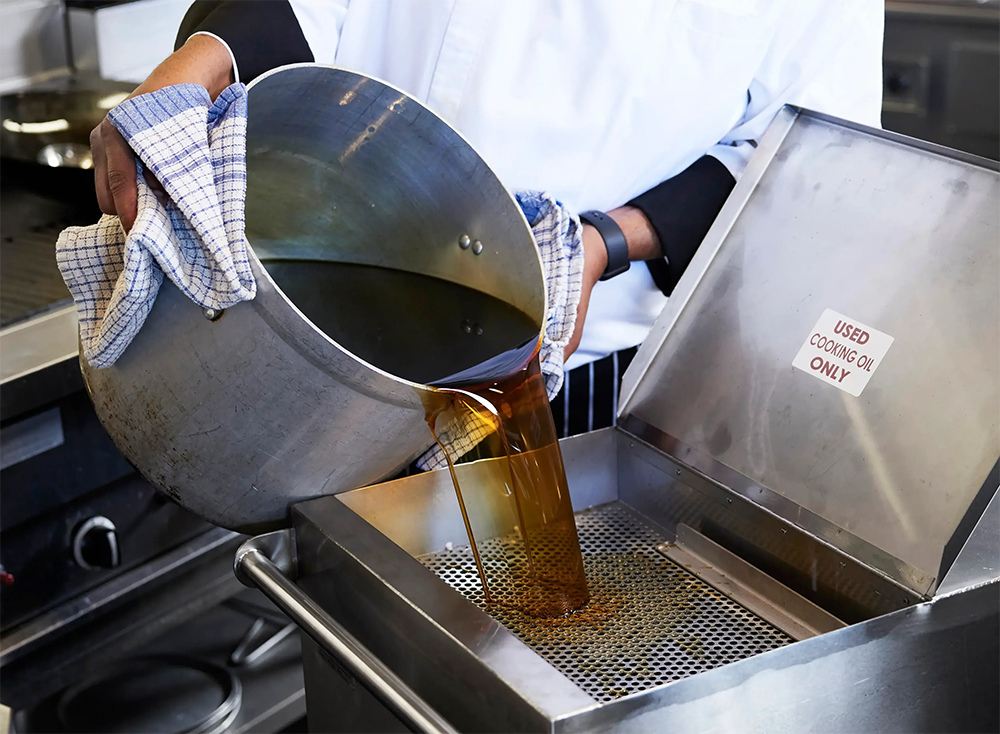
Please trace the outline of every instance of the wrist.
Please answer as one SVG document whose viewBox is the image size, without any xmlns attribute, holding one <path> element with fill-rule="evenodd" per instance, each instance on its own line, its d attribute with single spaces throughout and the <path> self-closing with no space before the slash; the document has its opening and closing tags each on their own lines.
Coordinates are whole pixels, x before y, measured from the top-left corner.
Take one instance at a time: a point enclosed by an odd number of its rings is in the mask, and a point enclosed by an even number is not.
<svg viewBox="0 0 1000 734">
<path fill-rule="evenodd" d="M 583 278 L 586 285 L 591 288 L 599 281 L 606 269 L 608 260 L 606 247 L 602 237 L 596 228 L 589 224 L 583 224 L 582 231 L 582 242 L 584 253 L 584 269 Z"/>
<path fill-rule="evenodd" d="M 662 246 L 655 230 L 642 211 L 635 207 L 629 206 L 621 206 L 607 213 L 618 225 L 625 236 L 628 247 L 630 261 L 644 261 L 662 257 Z"/>
<path fill-rule="evenodd" d="M 213 101 L 233 80 L 232 60 L 228 48 L 218 40 L 208 35 L 194 35 L 179 49 L 158 66 L 150 75 L 130 96 L 136 96 L 169 86 L 185 83 L 193 83 L 205 87 Z"/>
</svg>

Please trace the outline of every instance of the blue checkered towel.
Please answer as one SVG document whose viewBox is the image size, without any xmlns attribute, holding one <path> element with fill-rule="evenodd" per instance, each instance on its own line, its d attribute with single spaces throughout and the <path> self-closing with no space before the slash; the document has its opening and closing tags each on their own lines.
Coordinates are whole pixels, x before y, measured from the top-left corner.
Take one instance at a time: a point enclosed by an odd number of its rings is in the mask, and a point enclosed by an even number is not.
<svg viewBox="0 0 1000 734">
<path fill-rule="evenodd" d="M 220 310 L 255 297 L 256 287 L 248 258 L 244 227 L 246 118 L 247 108 L 246 88 L 241 84 L 230 85 L 213 103 L 205 89 L 197 84 L 181 84 L 126 100 L 107 115 L 137 154 L 138 213 L 134 228 L 126 236 L 118 217 L 105 215 L 96 226 L 67 228 L 60 236 L 56 246 L 57 263 L 78 309 L 83 354 L 93 367 L 108 367 L 118 359 L 140 329 L 153 304 L 165 274 L 186 295 L 201 307 Z M 143 179 L 144 166 L 150 170 L 166 191 L 170 201 L 162 205 Z"/>
<path fill-rule="evenodd" d="M 547 289 L 547 320 L 540 351 L 541 369 L 545 377 L 546 388 L 551 400 L 562 387 L 564 376 L 564 351 L 575 329 L 577 308 L 581 297 L 584 264 L 581 221 L 548 193 L 533 191 L 518 191 L 515 196 L 529 223 L 540 253 Z"/>
<path fill-rule="evenodd" d="M 581 294 L 584 261 L 580 220 L 549 194 L 535 191 L 519 191 L 515 195 L 531 227 L 541 257 L 547 288 L 547 318 L 540 351 L 541 369 L 545 379 L 547 393 L 551 399 L 560 391 L 564 380 L 563 353 L 575 328 L 577 308 Z M 452 460 L 456 461 L 477 445 L 495 428 L 462 413 L 437 434 Z M 426 470 L 443 468 L 448 465 L 441 445 L 434 445 L 417 460 L 418 469 Z"/>
</svg>

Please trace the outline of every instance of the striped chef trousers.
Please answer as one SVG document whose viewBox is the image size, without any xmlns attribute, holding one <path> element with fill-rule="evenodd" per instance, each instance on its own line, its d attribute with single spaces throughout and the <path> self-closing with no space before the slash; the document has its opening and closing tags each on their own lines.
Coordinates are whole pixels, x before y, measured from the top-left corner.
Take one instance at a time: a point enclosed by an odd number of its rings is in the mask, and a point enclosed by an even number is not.
<svg viewBox="0 0 1000 734">
<path fill-rule="evenodd" d="M 622 377 L 637 351 L 637 347 L 632 347 L 586 365 L 575 368 L 566 373 L 562 389 L 551 402 L 558 437 L 571 436 L 614 425 Z"/>
</svg>

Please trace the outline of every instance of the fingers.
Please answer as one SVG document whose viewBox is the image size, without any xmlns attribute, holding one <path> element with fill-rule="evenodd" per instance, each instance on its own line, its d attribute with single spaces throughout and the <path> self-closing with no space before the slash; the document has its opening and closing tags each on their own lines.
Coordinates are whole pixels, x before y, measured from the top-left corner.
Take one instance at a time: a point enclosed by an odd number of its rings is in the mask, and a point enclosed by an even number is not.
<svg viewBox="0 0 1000 734">
<path fill-rule="evenodd" d="M 129 232 L 134 224 L 137 213 L 137 200 L 136 167 L 134 153 L 121 135 L 106 119 L 101 126 L 101 132 L 107 164 L 107 187 L 113 202 L 115 212 L 119 217 L 125 231 Z"/>
<path fill-rule="evenodd" d="M 158 180 L 151 172 L 148 168 L 144 168 L 143 175 L 145 181 L 148 186 L 161 205 L 166 205 L 169 198 L 165 190 L 162 185 Z"/>
<path fill-rule="evenodd" d="M 130 231 L 136 219 L 137 205 L 136 167 L 134 153 L 121 135 L 107 119 L 106 119 L 92 131 L 90 141 L 94 160 L 95 180 L 95 190 L 100 208 L 103 213 L 111 215 L 118 215 L 126 232 Z"/>
<path fill-rule="evenodd" d="M 107 162 L 101 130 L 103 122 L 92 130 L 90 137 L 90 143 L 93 160 L 95 176 L 95 191 L 100 209 L 104 214 L 112 215 L 116 214 L 113 198 L 111 196 L 107 181 Z"/>
</svg>

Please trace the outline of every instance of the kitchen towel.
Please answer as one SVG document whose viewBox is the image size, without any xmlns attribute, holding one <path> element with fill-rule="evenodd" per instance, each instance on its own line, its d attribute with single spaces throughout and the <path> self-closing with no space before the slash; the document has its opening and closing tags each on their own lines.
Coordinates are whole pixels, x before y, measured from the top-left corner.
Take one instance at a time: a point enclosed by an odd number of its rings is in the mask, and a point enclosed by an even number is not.
<svg viewBox="0 0 1000 734">
<path fill-rule="evenodd" d="M 575 329 L 577 309 L 581 294 L 584 264 L 581 222 L 550 194 L 536 191 L 518 191 L 515 196 L 531 227 L 540 255 L 547 288 L 547 316 L 540 349 L 541 368 L 550 400 L 560 391 L 564 380 L 563 353 Z M 494 426 L 461 411 L 457 417 L 438 432 L 439 445 L 433 446 L 418 459 L 417 466 L 421 471 L 447 467 L 444 450 L 455 461 L 476 446 L 494 430 Z"/>
<path fill-rule="evenodd" d="M 82 352 L 91 365 L 100 369 L 114 364 L 137 334 L 153 305 L 164 274 L 190 299 L 203 308 L 221 310 L 255 297 L 256 287 L 248 258 L 244 227 L 244 203 L 246 187 L 246 87 L 233 83 L 213 102 L 203 86 L 183 83 L 129 99 L 109 111 L 108 118 L 137 154 L 138 213 L 132 231 L 126 234 L 117 216 L 104 215 L 96 225 L 70 228 L 61 233 L 56 246 L 57 263 L 78 310 Z M 163 186 L 169 200 L 162 204 L 144 180 L 143 170 L 148 169 Z"/>
</svg>

